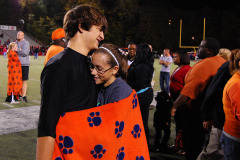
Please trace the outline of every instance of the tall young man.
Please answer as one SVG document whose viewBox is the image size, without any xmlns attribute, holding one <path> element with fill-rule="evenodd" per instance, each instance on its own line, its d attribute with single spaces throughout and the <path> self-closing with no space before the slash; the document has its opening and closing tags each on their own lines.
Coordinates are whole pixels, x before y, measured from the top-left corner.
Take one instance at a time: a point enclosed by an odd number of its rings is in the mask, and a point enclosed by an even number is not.
<svg viewBox="0 0 240 160">
<path fill-rule="evenodd" d="M 65 16 L 63 26 L 68 40 L 68 45 L 66 49 L 49 60 L 42 72 L 41 77 L 41 106 L 38 129 L 37 151 L 36 160 L 48 160 L 52 159 L 54 148 L 56 134 L 55 130 L 60 116 L 65 112 L 76 111 L 91 108 L 96 106 L 97 94 L 95 83 L 90 71 L 87 60 L 87 56 L 90 51 L 98 48 L 99 44 L 104 38 L 104 33 L 107 28 L 107 20 L 100 12 L 100 11 L 93 7 L 85 5 L 80 5 L 68 11 Z"/>
</svg>

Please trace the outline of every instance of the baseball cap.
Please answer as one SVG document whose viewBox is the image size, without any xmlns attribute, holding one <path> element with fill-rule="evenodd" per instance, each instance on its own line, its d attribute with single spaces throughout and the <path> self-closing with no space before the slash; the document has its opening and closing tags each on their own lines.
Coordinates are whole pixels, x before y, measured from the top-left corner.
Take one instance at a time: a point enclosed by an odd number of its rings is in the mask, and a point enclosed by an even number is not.
<svg viewBox="0 0 240 160">
<path fill-rule="evenodd" d="M 54 32 L 53 30 L 52 36 L 52 40 L 61 39 L 59 38 L 64 38 L 65 36 L 65 32 L 63 28 L 60 28 L 56 29 Z"/>
</svg>

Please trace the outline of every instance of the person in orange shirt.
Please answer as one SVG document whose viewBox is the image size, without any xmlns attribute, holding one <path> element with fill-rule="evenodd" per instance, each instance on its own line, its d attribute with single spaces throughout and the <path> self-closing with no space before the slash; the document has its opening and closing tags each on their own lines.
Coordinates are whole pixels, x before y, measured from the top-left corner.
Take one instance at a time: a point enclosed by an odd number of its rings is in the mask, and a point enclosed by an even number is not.
<svg viewBox="0 0 240 160">
<path fill-rule="evenodd" d="M 177 108 L 185 106 L 185 111 L 183 131 L 183 142 L 184 148 L 186 152 L 186 160 L 196 160 L 199 154 L 202 150 L 205 140 L 205 131 L 203 127 L 203 123 L 200 112 L 200 107 L 205 96 L 207 87 L 213 77 L 217 72 L 217 71 L 222 64 L 227 61 L 223 58 L 217 55 L 220 49 L 220 45 L 217 39 L 213 38 L 207 38 L 202 41 L 199 47 L 198 53 L 198 57 L 204 60 L 195 64 L 188 72 L 185 77 L 185 84 L 180 94 L 174 103 L 171 112 L 172 116 L 174 116 Z"/>
<path fill-rule="evenodd" d="M 221 140 L 220 140 L 222 144 L 224 152 L 224 156 L 225 160 L 236 159 L 240 159 L 240 155 L 239 150 L 240 152 L 240 97 L 239 99 L 240 95 L 239 89 L 240 91 L 240 57 L 238 54 L 235 60 L 235 67 L 236 67 L 238 71 L 232 76 L 225 86 L 223 93 L 223 100 L 222 98 L 223 103 L 223 107 L 225 115 L 225 119 L 224 128 L 222 133 Z"/>
<path fill-rule="evenodd" d="M 18 48 L 17 43 L 13 42 L 11 44 L 10 42 L 9 48 L 7 52 L 8 58 L 8 78 L 7 93 L 7 97 L 5 101 L 7 102 L 11 102 L 13 104 L 18 103 L 19 95 L 22 95 L 22 72 L 21 63 L 18 57 L 17 50 Z"/>
<path fill-rule="evenodd" d="M 50 58 L 59 53 L 62 52 L 67 45 L 67 41 L 65 37 L 65 32 L 63 28 L 59 28 L 57 29 L 52 33 L 52 37 L 53 45 L 51 46 L 50 47 L 47 52 L 46 55 L 45 59 L 44 66 L 46 65 Z"/>
</svg>

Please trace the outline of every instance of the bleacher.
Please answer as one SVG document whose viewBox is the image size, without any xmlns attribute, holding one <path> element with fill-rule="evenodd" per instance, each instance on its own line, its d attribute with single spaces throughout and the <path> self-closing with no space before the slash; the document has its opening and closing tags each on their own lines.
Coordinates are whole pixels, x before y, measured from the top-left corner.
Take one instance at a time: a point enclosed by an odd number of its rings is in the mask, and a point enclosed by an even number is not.
<svg viewBox="0 0 240 160">
<path fill-rule="evenodd" d="M 9 38 L 10 40 L 10 42 L 16 41 L 17 35 L 18 30 L 14 31 L 16 30 L 1 30 L 0 28 L 0 35 L 3 34 L 3 37 L 0 37 L 1 43 L 3 46 L 4 42 L 6 42 Z M 25 36 L 24 36 L 26 40 L 30 43 L 30 46 L 41 46 L 43 45 L 39 43 L 41 42 L 37 42 L 37 40 L 35 40 L 29 36 L 27 35 L 29 34 L 25 33 Z"/>
</svg>

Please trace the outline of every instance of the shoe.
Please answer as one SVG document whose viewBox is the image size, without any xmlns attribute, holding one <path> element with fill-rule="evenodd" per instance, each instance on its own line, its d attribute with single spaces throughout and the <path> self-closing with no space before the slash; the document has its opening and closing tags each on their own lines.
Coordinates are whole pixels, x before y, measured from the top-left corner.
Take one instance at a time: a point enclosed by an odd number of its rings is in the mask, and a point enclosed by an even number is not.
<svg viewBox="0 0 240 160">
<path fill-rule="evenodd" d="M 9 103 L 12 104 L 18 104 L 20 102 L 18 101 L 13 100 Z"/>
<path fill-rule="evenodd" d="M 26 96 L 22 97 L 22 102 L 28 103 L 28 101 Z"/>
<path fill-rule="evenodd" d="M 22 98 L 23 98 L 20 94 L 19 96 L 19 100 L 23 101 L 22 100 Z"/>
<path fill-rule="evenodd" d="M 179 155 L 185 155 L 185 151 L 183 149 L 181 150 L 180 150 L 176 153 Z"/>
</svg>

